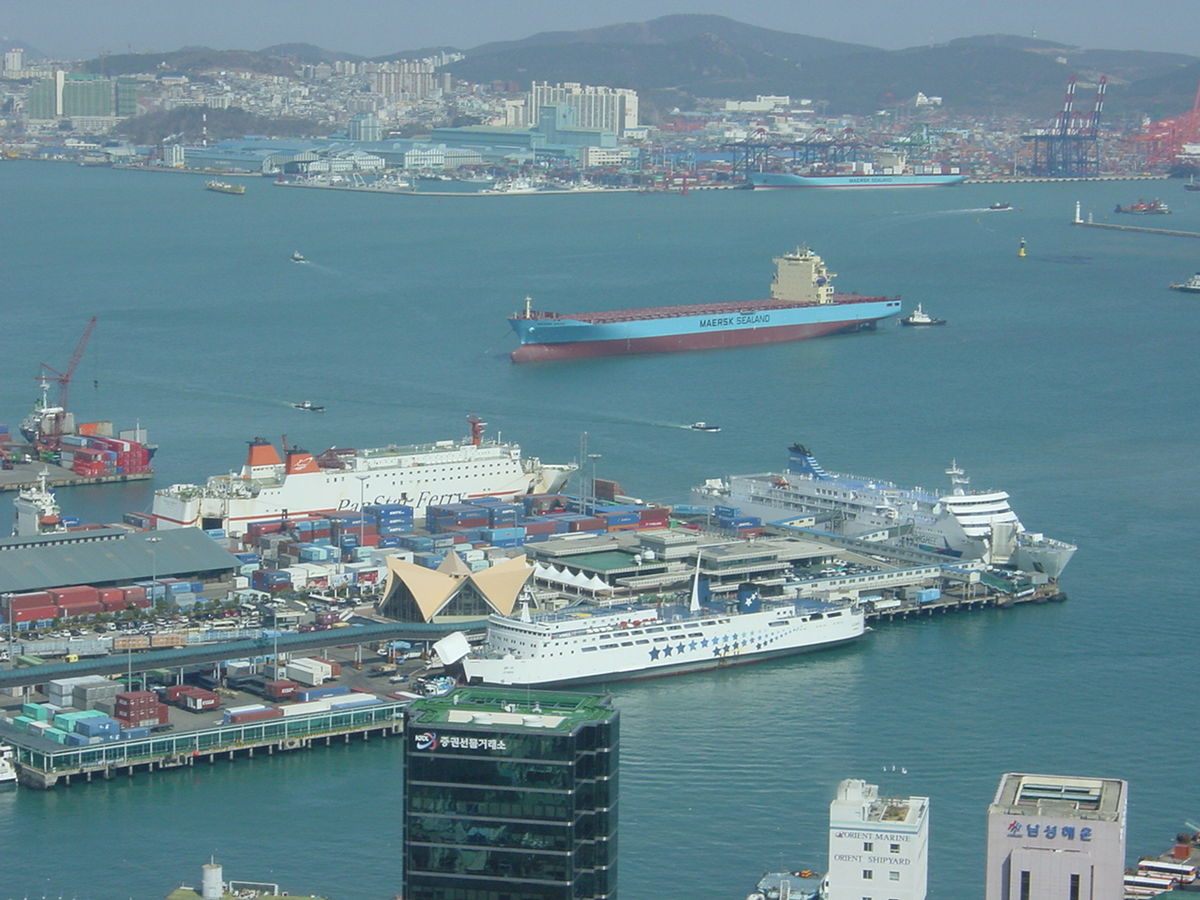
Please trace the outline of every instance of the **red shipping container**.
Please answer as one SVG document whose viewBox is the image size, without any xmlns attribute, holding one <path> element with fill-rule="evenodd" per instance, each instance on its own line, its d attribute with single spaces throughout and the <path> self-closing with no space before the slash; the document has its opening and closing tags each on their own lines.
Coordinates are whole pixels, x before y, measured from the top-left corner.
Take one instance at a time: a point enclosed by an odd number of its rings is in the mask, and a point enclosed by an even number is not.
<svg viewBox="0 0 1200 900">
<path fill-rule="evenodd" d="M 124 592 L 119 588 L 103 588 L 99 590 L 99 598 L 102 602 L 116 600 L 124 601 Z"/>
<path fill-rule="evenodd" d="M 81 598 L 90 602 L 99 600 L 99 592 L 96 588 L 84 585 L 76 586 L 49 589 L 48 592 L 58 605 L 63 605 L 64 600 Z"/>
<path fill-rule="evenodd" d="M 156 694 L 151 691 L 129 691 L 116 694 L 115 701 L 117 706 L 133 706 L 141 704 L 150 704 L 155 705 L 159 702 Z"/>
<path fill-rule="evenodd" d="M 272 699 L 279 700 L 288 698 L 293 696 L 298 687 L 298 683 L 288 680 L 278 680 L 265 683 L 265 694 Z"/>
<path fill-rule="evenodd" d="M 67 607 L 60 607 L 63 617 L 78 617 L 94 615 L 105 611 L 102 604 L 97 601 L 89 604 L 78 604 Z"/>
<path fill-rule="evenodd" d="M 36 593 L 18 594 L 11 595 L 11 609 L 16 610 L 49 606 L 55 605 L 53 599 L 48 592 L 34 592 Z"/>
<path fill-rule="evenodd" d="M 206 710 L 217 709 L 220 705 L 220 698 L 217 694 L 206 691 L 196 691 L 184 695 L 184 707 L 190 711 L 197 712 Z"/>
<path fill-rule="evenodd" d="M 165 695 L 168 702 L 174 703 L 179 702 L 180 698 L 193 690 L 193 686 L 187 685 L 173 685 L 166 688 Z"/>
<path fill-rule="evenodd" d="M 128 586 L 120 588 L 126 600 L 131 601 L 146 598 L 146 589 L 141 586 Z"/>
<path fill-rule="evenodd" d="M 283 711 L 277 708 L 271 709 L 255 710 L 232 714 L 229 718 L 229 724 L 241 724 L 267 720 L 281 718 L 283 717 Z"/>
<path fill-rule="evenodd" d="M 23 609 L 17 609 L 13 610 L 13 618 L 12 620 L 14 624 L 27 622 L 53 619 L 60 616 L 61 614 L 57 607 L 49 606 L 47 607 L 34 607 Z"/>
<path fill-rule="evenodd" d="M 145 597 L 130 600 L 130 602 L 133 606 L 139 608 L 149 608 L 151 605 L 151 601 Z"/>
<path fill-rule="evenodd" d="M 115 600 L 101 600 L 100 602 L 105 612 L 111 612 L 122 611 L 128 608 L 128 604 L 123 597 Z"/>
</svg>

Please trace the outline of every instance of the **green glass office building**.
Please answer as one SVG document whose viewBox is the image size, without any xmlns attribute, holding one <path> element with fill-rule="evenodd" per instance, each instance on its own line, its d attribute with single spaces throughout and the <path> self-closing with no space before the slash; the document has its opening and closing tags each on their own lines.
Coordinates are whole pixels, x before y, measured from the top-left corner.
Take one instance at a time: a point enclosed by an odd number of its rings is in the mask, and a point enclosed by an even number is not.
<svg viewBox="0 0 1200 900">
<path fill-rule="evenodd" d="M 617 853 L 619 717 L 609 697 L 573 693 L 475 687 L 459 689 L 445 697 L 418 700 L 406 710 L 403 893 L 406 900 L 615 900 L 617 896 Z"/>
</svg>

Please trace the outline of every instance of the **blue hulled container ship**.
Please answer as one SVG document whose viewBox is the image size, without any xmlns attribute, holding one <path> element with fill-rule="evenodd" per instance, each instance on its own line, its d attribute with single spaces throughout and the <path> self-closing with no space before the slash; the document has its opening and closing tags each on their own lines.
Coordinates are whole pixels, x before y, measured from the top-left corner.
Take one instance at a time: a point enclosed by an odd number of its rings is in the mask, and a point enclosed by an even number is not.
<svg viewBox="0 0 1200 900">
<path fill-rule="evenodd" d="M 835 294 L 832 284 L 835 274 L 828 272 L 821 258 L 806 247 L 776 258 L 776 273 L 768 299 L 564 314 L 534 310 L 528 297 L 523 311 L 509 320 L 522 345 L 510 354 L 515 362 L 554 360 L 598 356 L 710 349 L 797 340 L 833 333 L 873 328 L 877 321 L 900 313 L 900 298 L 871 297 L 854 294 Z"/>
<path fill-rule="evenodd" d="M 754 188 L 789 188 L 912 187 L 949 186 L 960 184 L 968 177 L 962 174 L 851 174 L 833 175 L 778 173 L 750 173 L 750 181 Z"/>
</svg>

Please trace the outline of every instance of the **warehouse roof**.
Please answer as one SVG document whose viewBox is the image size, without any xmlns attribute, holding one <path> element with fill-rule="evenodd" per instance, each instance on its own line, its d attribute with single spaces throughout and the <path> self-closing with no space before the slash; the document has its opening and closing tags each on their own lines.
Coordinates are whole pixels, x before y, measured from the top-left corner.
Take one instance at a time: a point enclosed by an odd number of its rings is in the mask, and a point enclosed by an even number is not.
<svg viewBox="0 0 1200 900">
<path fill-rule="evenodd" d="M 120 528 L 105 528 L 35 536 L 0 539 L 0 593 L 33 591 L 78 584 L 101 585 L 161 577 L 228 571 L 240 565 L 236 557 L 219 546 L 200 529 L 186 528 L 147 532 L 135 532 Z"/>
</svg>

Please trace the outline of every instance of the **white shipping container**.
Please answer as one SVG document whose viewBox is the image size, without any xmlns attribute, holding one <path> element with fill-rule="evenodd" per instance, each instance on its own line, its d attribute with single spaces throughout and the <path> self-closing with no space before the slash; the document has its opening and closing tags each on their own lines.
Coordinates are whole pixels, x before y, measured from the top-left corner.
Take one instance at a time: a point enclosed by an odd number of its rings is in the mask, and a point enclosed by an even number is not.
<svg viewBox="0 0 1200 900">
<path fill-rule="evenodd" d="M 331 698 L 323 698 L 323 699 L 307 702 L 284 705 L 280 707 L 285 717 L 324 711 L 328 710 Z"/>
<path fill-rule="evenodd" d="M 254 704 L 243 706 L 226 708 L 225 713 L 232 715 L 233 714 L 261 710 L 269 708 L 269 707 L 263 704 Z"/>
<path fill-rule="evenodd" d="M 298 658 L 290 661 L 290 665 L 299 665 L 306 668 L 323 673 L 326 678 L 331 677 L 333 673 L 332 668 L 328 663 L 314 658 Z"/>
<path fill-rule="evenodd" d="M 302 667 L 289 664 L 286 670 L 286 678 L 309 687 L 314 687 L 321 686 L 324 682 L 325 678 L 321 673 Z"/>
</svg>

